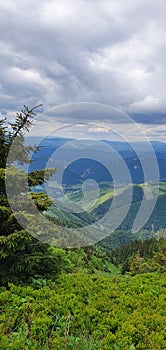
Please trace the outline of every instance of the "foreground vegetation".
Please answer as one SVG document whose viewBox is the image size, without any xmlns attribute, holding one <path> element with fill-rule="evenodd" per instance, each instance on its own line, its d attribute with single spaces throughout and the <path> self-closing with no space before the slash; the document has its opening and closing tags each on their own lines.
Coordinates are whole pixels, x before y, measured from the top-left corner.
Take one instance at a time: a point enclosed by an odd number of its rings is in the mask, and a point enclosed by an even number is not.
<svg viewBox="0 0 166 350">
<path fill-rule="evenodd" d="M 11 284 L 8 289 L 2 288 L 0 296 L 1 320 L 1 341 L 0 349 L 24 350 L 29 349 L 55 349 L 88 350 L 92 349 L 115 350 L 121 349 L 128 350 L 140 349 L 155 350 L 166 349 L 166 316 L 165 312 L 166 306 L 165 292 L 166 282 L 166 273 L 150 273 L 142 275 L 107 278 L 101 276 L 76 273 L 61 276 L 55 283 L 47 281 L 47 285 L 39 289 L 35 289 L 31 286 L 17 287 Z"/>
</svg>

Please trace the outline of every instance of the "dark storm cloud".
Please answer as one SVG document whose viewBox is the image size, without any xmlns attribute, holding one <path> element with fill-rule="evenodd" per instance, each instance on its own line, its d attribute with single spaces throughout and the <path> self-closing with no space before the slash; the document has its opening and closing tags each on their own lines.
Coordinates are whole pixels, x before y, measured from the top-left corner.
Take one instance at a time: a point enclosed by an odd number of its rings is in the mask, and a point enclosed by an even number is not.
<svg viewBox="0 0 166 350">
<path fill-rule="evenodd" d="M 42 102 L 46 110 L 51 105 L 82 101 L 90 101 L 108 104 L 127 112 L 139 122 L 148 124 L 165 123 L 166 97 L 165 81 L 166 77 L 166 32 L 165 15 L 166 5 L 164 0 L 155 1 L 143 0 L 127 0 L 123 2 L 119 0 L 107 1 L 56 0 L 56 1 L 45 0 L 35 1 L 7 0 L 0 4 L 0 107 L 0 111 L 10 111 L 18 109 L 24 104 L 31 106 Z"/>
</svg>

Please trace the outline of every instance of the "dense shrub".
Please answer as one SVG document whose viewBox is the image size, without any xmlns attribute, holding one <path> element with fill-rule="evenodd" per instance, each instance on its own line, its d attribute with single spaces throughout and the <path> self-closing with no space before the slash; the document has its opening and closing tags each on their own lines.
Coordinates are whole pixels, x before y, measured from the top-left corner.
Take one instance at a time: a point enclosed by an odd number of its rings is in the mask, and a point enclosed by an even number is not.
<svg viewBox="0 0 166 350">
<path fill-rule="evenodd" d="M 165 313 L 166 303 L 165 296 L 166 278 L 166 274 L 153 273 L 144 275 L 138 275 L 134 277 L 128 276 L 109 278 L 105 278 L 100 276 L 77 273 L 62 276 L 57 283 L 37 289 L 30 287 L 17 287 L 11 284 L 8 289 L 3 288 L 0 295 L 1 321 L 0 331 L 1 335 L 0 349 L 4 350 L 9 349 L 15 350 L 26 349 L 58 349 L 87 350 L 94 349 L 110 350 L 118 349 L 161 350 L 166 348 L 166 317 Z"/>
</svg>

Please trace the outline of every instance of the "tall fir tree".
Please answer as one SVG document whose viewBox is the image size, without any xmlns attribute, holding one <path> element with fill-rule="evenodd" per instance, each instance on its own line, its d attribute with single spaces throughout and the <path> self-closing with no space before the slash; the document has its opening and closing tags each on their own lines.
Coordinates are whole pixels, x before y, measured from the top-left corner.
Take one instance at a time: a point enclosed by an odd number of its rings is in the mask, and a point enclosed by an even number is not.
<svg viewBox="0 0 166 350">
<path fill-rule="evenodd" d="M 45 179 L 49 179 L 51 175 L 55 172 L 55 169 L 37 170 L 27 175 L 24 170 L 20 170 L 15 164 L 22 165 L 30 162 L 30 152 L 34 152 L 39 151 L 38 147 L 25 146 L 24 141 L 25 132 L 28 131 L 33 124 L 33 119 L 35 115 L 35 111 L 39 106 L 30 109 L 25 106 L 21 112 L 16 114 L 15 120 L 12 123 L 6 118 L 0 120 L 0 281 L 1 285 L 7 285 L 8 282 L 23 283 L 29 282 L 31 278 L 35 276 L 45 278 L 54 278 L 63 266 L 64 260 L 64 255 L 63 250 L 52 247 L 38 240 L 31 235 L 20 225 L 11 209 L 6 192 L 5 179 L 10 173 L 11 180 L 11 191 L 14 186 L 14 193 L 19 192 L 25 177 L 28 177 L 29 186 L 32 186 L 44 183 Z M 52 203 L 50 198 L 44 193 L 36 194 L 32 192 L 32 197 L 39 211 L 47 210 Z M 24 196 L 18 207 L 18 213 L 23 210 Z M 20 174 L 20 183 L 17 182 L 18 189 L 13 180 Z"/>
</svg>

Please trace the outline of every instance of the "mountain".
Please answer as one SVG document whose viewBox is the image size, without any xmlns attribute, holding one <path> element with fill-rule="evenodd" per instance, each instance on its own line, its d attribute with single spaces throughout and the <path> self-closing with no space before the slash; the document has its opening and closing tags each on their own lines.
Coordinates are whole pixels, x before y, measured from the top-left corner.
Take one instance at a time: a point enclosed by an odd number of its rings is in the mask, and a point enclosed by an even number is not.
<svg viewBox="0 0 166 350">
<path fill-rule="evenodd" d="M 78 159 L 68 164 L 71 154 L 71 149 L 66 149 L 65 153 L 63 153 L 63 158 L 59 155 L 53 154 L 64 145 L 73 140 L 64 138 L 46 138 L 40 142 L 40 150 L 32 155 L 32 161 L 29 167 L 29 172 L 30 172 L 36 169 L 42 169 L 46 167 L 49 159 L 49 164 L 52 166 L 56 166 L 59 170 L 63 171 L 63 184 L 65 188 L 75 184 L 76 185 L 80 184 L 87 179 L 91 178 L 101 183 L 105 181 L 109 182 L 112 181 L 112 177 L 102 163 L 101 159 L 108 161 L 109 157 L 113 168 L 118 166 L 118 159 L 112 158 L 111 151 L 103 153 L 100 149 L 100 145 L 94 150 L 95 160 L 94 159 L 82 157 L 80 152 L 80 160 L 79 157 L 79 149 L 78 152 Z M 141 153 L 139 158 L 130 144 L 126 142 L 119 142 L 103 140 L 106 144 L 111 146 L 121 156 L 128 168 L 133 183 L 140 184 L 144 182 L 144 176 L 141 164 L 141 158 L 147 162 L 152 160 L 152 155 L 146 146 L 146 142 L 136 142 L 132 145 Z M 157 158 L 160 175 L 160 181 L 166 181 L 166 144 L 161 142 L 153 141 L 151 143 Z M 26 144 L 37 144 L 40 139 L 36 137 L 31 137 L 26 139 Z M 96 159 L 99 159 L 98 163 Z"/>
<path fill-rule="evenodd" d="M 56 174 L 52 176 L 51 180 L 46 182 L 46 185 L 36 186 L 30 190 L 37 192 L 45 191 L 54 198 L 54 203 L 46 214 L 52 221 L 58 221 L 61 226 L 73 227 L 85 227 L 99 221 L 108 211 L 111 206 L 114 195 L 114 188 L 112 176 L 108 170 L 101 162 L 96 160 L 100 151 L 100 147 L 96 147 L 96 159 L 84 158 L 80 156 L 80 159 L 75 160 L 68 165 L 69 153 L 67 149 L 62 158 L 56 154 L 52 156 L 58 149 L 66 143 L 72 141 L 71 139 L 55 138 L 46 138 L 41 143 L 39 152 L 32 155 L 32 161 L 29 168 L 29 173 L 35 169 L 41 169 L 50 165 L 57 168 Z M 152 142 L 152 146 L 155 152 L 159 166 L 160 176 L 160 189 L 158 199 L 154 210 L 150 218 L 144 226 L 142 231 L 136 234 L 131 234 L 132 225 L 137 214 L 143 198 L 144 177 L 141 162 L 132 147 L 128 143 L 122 142 L 118 142 L 102 141 L 108 144 L 120 154 L 128 168 L 132 179 L 132 183 L 123 183 L 119 185 L 119 197 L 118 206 L 114 208 L 114 217 L 118 217 L 120 208 L 123 209 L 126 205 L 123 201 L 124 191 L 128 192 L 133 185 L 133 194 L 130 208 L 126 217 L 116 232 L 111 234 L 109 238 L 104 239 L 100 244 L 105 247 L 115 248 L 138 238 L 142 239 L 149 237 L 151 231 L 155 231 L 166 227 L 166 218 L 165 214 L 166 210 L 166 175 L 166 144 L 161 142 Z M 79 213 L 71 212 L 70 207 L 70 203 L 77 203 L 84 198 L 83 186 L 88 179 L 93 180 L 89 187 L 88 194 L 90 198 L 84 206 L 84 210 Z M 151 156 L 146 148 L 146 143 L 141 142 L 135 144 L 140 153 L 142 158 L 146 159 L 147 163 Z M 98 191 L 97 199 L 95 202 L 93 198 L 96 194 L 96 187 L 93 186 L 95 181 Z M 35 138 L 28 141 L 33 144 L 39 140 Z M 60 183 L 58 173 L 62 173 L 62 184 Z M 110 166 L 117 166 L 115 158 Z M 62 204 L 60 208 L 58 199 L 62 199 Z M 103 154 L 103 158 L 109 156 L 109 154 Z M 108 233 L 110 228 L 106 227 Z M 120 177 L 123 179 L 123 172 Z M 153 183 L 154 189 L 156 185 Z"/>
<path fill-rule="evenodd" d="M 143 185 L 133 185 L 133 192 L 132 201 L 128 213 L 123 221 L 115 231 L 109 235 L 110 228 L 108 222 L 103 221 L 104 232 L 108 232 L 108 236 L 99 242 L 98 245 L 108 250 L 123 246 L 131 241 L 138 239 L 145 239 L 151 237 L 152 234 L 156 234 L 161 229 L 166 228 L 166 218 L 165 214 L 166 210 L 166 183 L 161 182 L 159 188 L 159 193 L 156 205 L 150 217 L 142 229 L 136 233 L 132 233 L 131 229 L 143 198 Z M 60 207 L 58 201 L 55 200 L 49 211 L 44 213 L 49 219 L 53 221 L 59 226 L 71 228 L 82 228 L 97 222 L 98 223 L 110 209 L 114 195 L 114 190 L 111 188 L 102 188 L 99 196 L 95 202 L 91 201 L 87 202 L 82 213 L 77 213 L 71 212 L 71 208 L 66 205 L 64 200 L 64 207 Z M 115 206 L 113 213 L 114 217 L 118 217 L 119 213 L 119 210 L 123 210 L 126 204 L 123 203 L 123 191 L 128 191 L 129 187 L 118 194 L 119 200 L 117 207 Z M 76 193 L 67 193 L 68 199 L 79 202 L 80 195 L 79 191 Z M 99 228 L 96 228 L 96 235 L 98 233 Z"/>
</svg>

